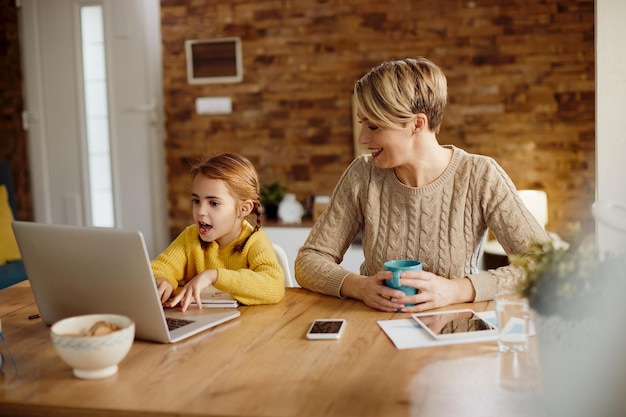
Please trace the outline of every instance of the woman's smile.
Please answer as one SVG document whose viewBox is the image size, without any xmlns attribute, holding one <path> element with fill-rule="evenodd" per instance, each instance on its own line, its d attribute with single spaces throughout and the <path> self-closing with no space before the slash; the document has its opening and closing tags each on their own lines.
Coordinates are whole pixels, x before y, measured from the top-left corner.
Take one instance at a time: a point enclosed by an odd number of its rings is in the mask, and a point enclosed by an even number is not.
<svg viewBox="0 0 626 417">
<path fill-rule="evenodd" d="M 374 148 L 369 148 L 370 151 L 373 158 L 377 158 L 383 151 L 383 149 L 382 148 L 378 148 L 372 149 Z"/>
</svg>

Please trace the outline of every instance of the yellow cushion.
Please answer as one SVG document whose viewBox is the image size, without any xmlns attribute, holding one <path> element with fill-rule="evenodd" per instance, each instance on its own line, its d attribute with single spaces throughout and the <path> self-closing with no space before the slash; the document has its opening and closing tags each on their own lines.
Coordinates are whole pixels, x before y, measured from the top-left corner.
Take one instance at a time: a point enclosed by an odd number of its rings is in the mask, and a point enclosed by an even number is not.
<svg viewBox="0 0 626 417">
<path fill-rule="evenodd" d="M 4 265 L 7 261 L 20 260 L 21 256 L 12 228 L 11 224 L 14 219 L 13 214 L 8 199 L 8 193 L 5 185 L 0 185 L 0 265 Z"/>
</svg>

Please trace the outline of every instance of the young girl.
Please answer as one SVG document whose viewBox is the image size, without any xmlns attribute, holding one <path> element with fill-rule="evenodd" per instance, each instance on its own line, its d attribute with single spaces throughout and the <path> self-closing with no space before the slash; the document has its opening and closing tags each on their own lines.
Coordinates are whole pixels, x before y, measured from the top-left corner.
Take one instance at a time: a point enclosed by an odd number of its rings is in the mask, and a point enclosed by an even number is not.
<svg viewBox="0 0 626 417">
<path fill-rule="evenodd" d="M 167 307 L 173 307 L 179 304 L 184 312 L 193 300 L 201 307 L 201 291 L 210 285 L 229 294 L 245 305 L 278 303 L 284 296 L 284 273 L 278 261 L 271 242 L 265 232 L 260 230 L 261 222 L 259 183 L 256 171 L 251 163 L 244 157 L 234 154 L 221 154 L 200 162 L 191 169 L 192 185 L 193 225 L 188 226 L 151 264 L 162 304 Z M 248 218 L 254 216 L 254 227 Z"/>
</svg>

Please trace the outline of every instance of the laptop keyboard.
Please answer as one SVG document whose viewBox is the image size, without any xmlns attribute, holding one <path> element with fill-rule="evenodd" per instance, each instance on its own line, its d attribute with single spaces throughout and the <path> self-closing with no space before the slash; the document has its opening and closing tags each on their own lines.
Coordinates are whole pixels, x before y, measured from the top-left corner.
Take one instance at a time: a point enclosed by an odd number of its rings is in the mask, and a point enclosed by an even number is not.
<svg viewBox="0 0 626 417">
<path fill-rule="evenodd" d="M 193 320 L 181 319 L 166 317 L 166 321 L 168 326 L 168 329 L 171 331 L 182 327 L 192 323 L 194 322 Z"/>
</svg>

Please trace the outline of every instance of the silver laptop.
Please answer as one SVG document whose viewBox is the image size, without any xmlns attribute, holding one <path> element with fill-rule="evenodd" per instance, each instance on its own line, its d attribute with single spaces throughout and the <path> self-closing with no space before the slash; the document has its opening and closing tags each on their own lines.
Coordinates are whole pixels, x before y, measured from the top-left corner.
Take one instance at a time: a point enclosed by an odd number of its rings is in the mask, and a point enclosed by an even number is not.
<svg viewBox="0 0 626 417">
<path fill-rule="evenodd" d="M 163 343 L 173 343 L 238 317 L 241 313 L 234 308 L 222 309 L 190 307 L 184 314 L 179 308 L 164 309 L 160 301 L 144 240 L 141 232 L 105 228 L 53 225 L 29 222 L 13 221 L 13 227 L 25 268 L 41 318 L 48 325 L 68 316 L 98 313 L 114 313 L 128 316 L 135 321 L 137 339 Z"/>
</svg>

